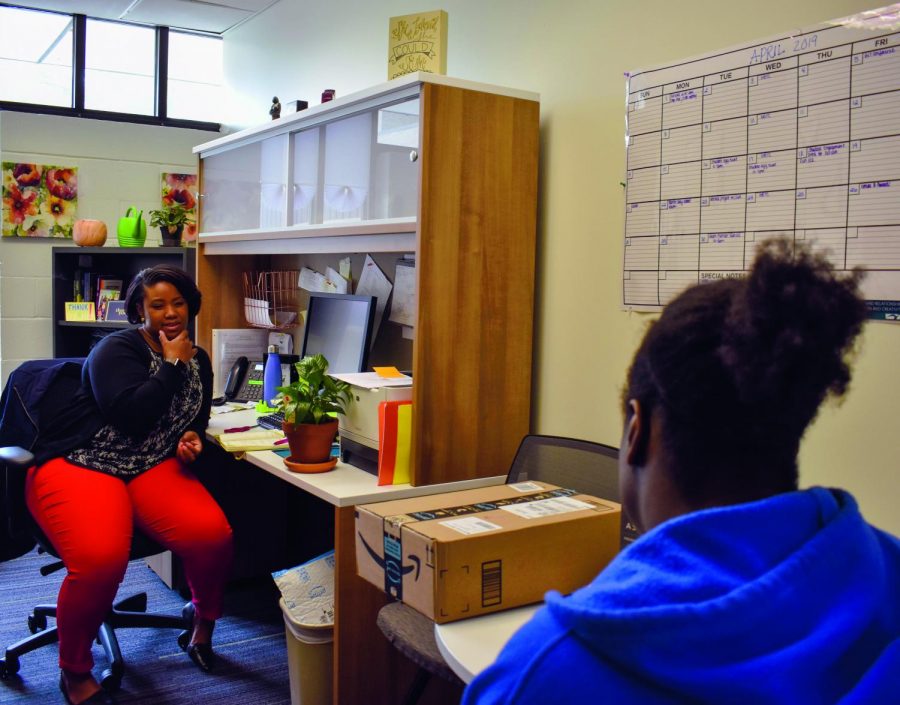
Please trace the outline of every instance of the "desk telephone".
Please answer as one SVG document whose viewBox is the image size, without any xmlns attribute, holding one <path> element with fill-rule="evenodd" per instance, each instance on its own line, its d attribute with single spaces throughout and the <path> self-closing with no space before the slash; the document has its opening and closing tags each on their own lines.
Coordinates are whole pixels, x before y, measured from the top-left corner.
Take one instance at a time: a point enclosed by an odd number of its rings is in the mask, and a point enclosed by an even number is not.
<svg viewBox="0 0 900 705">
<path fill-rule="evenodd" d="M 255 402 L 261 400 L 263 395 L 264 375 L 264 360 L 249 360 L 245 355 L 237 358 L 228 374 L 223 394 L 227 401 L 244 402 Z M 298 355 L 279 354 L 282 370 L 282 379 L 284 384 L 287 378 L 292 380 L 296 378 L 296 372 L 293 364 L 299 360 Z"/>
<path fill-rule="evenodd" d="M 225 400 L 240 402 L 257 401 L 262 398 L 264 365 L 263 361 L 250 361 L 245 355 L 237 358 L 228 374 L 224 390 Z"/>
</svg>

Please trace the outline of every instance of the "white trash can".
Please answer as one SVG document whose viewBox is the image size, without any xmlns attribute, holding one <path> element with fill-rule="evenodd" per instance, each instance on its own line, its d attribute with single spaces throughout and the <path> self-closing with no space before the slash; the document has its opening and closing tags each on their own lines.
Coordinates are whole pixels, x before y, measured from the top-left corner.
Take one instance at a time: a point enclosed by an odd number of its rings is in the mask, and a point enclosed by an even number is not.
<svg viewBox="0 0 900 705">
<path fill-rule="evenodd" d="M 273 577 L 282 594 L 279 603 L 284 618 L 292 705 L 330 705 L 332 698 L 334 609 L 334 551 L 332 550 L 299 566 L 274 573 Z"/>
<path fill-rule="evenodd" d="M 279 602 L 284 617 L 291 699 L 292 705 L 327 705 L 332 702 L 333 646 L 333 624 L 305 624 L 297 621 L 292 617 L 282 597 Z"/>
</svg>

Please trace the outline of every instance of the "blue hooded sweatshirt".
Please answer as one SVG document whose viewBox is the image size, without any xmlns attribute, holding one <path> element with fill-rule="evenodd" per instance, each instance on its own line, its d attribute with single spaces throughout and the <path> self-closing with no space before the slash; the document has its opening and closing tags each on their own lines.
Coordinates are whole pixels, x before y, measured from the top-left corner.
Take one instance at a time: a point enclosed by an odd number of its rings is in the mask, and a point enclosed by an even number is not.
<svg viewBox="0 0 900 705">
<path fill-rule="evenodd" d="M 812 488 L 745 504 L 711 509 L 680 516 L 658 526 L 623 551 L 592 583 L 567 597 L 548 592 L 545 605 L 506 645 L 495 663 L 478 676 L 465 691 L 463 705 L 600 703 L 649 705 L 683 703 L 742 705 L 900 705 L 900 540 L 865 523 L 852 496 L 843 491 Z"/>
</svg>

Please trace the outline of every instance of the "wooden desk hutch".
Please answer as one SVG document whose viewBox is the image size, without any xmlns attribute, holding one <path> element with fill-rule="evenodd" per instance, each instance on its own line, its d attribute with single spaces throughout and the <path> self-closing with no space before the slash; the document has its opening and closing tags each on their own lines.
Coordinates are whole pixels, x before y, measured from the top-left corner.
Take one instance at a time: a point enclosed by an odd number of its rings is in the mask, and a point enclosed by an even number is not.
<svg viewBox="0 0 900 705">
<path fill-rule="evenodd" d="M 426 485 L 505 474 L 530 421 L 540 102 L 535 94 L 419 72 L 199 146 L 201 184 L 198 280 L 205 302 L 197 321 L 198 344 L 211 351 L 212 329 L 245 327 L 242 272 L 338 268 L 338 260 L 350 256 L 355 282 L 369 253 L 392 280 L 397 259 L 414 256 L 416 276 L 416 322 L 411 341 L 405 340 L 414 377 L 412 485 Z M 338 557 L 335 641 L 335 703 L 388 702 L 397 686 L 395 657 L 373 622 L 384 597 L 355 575 L 353 507 L 335 507 L 335 534 Z"/>
</svg>

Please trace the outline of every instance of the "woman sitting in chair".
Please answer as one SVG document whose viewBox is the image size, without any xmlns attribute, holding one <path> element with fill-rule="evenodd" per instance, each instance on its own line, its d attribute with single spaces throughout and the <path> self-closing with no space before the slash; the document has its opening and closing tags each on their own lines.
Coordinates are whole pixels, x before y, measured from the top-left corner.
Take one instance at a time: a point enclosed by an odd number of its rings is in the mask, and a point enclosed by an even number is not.
<svg viewBox="0 0 900 705">
<path fill-rule="evenodd" d="M 568 597 L 548 592 L 546 606 L 510 640 L 493 665 L 475 679 L 466 691 L 464 703 L 650 703 L 871 705 L 897 701 L 900 669 L 900 541 L 864 522 L 850 493 L 819 487 L 798 491 L 797 456 L 801 438 L 826 396 L 845 392 L 851 376 L 846 359 L 867 314 L 858 291 L 859 274 L 840 278 L 825 259 L 780 241 L 765 244 L 746 279 L 726 279 L 690 288 L 673 300 L 648 330 L 634 358 L 624 394 L 625 425 L 619 460 L 623 508 L 644 535 L 622 552 L 592 583 Z"/>
<path fill-rule="evenodd" d="M 57 619 L 61 673 L 60 687 L 68 704 L 114 702 L 93 677 L 91 644 L 124 576 L 135 524 L 149 537 L 181 557 L 192 595 L 193 629 L 187 654 L 202 671 L 209 671 L 213 663 L 211 640 L 214 622 L 222 613 L 224 588 L 233 553 L 231 527 L 219 506 L 188 468 L 200 454 L 211 405 L 212 370 L 208 355 L 191 342 L 186 328 L 200 308 L 201 294 L 189 276 L 180 269 L 161 265 L 140 271 L 130 285 L 125 299 L 129 321 L 143 325 L 106 336 L 92 351 L 84 364 L 82 389 L 72 402 L 72 414 L 89 419 L 80 437 L 72 438 L 68 452 L 28 471 L 25 499 L 32 514 L 64 562 L 68 572 L 59 591 Z"/>
</svg>

